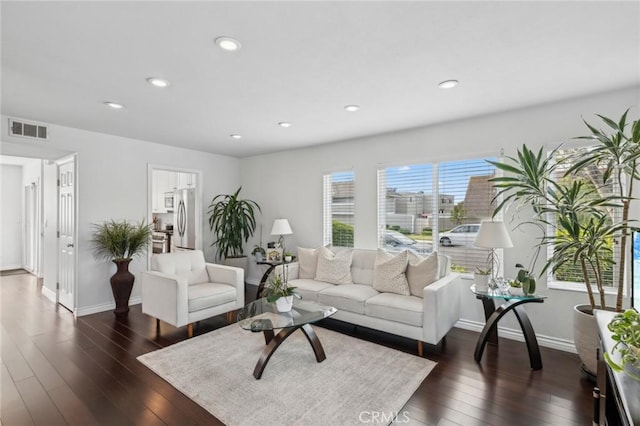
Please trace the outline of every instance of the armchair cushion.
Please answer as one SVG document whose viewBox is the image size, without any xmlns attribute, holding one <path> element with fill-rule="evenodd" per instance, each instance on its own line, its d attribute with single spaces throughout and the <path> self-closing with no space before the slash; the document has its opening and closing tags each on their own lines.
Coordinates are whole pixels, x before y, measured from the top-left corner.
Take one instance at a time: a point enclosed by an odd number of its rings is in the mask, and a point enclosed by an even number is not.
<svg viewBox="0 0 640 426">
<path fill-rule="evenodd" d="M 188 251 L 169 253 L 152 256 L 151 263 L 151 269 L 153 270 L 186 278 L 188 285 L 203 283 L 209 282 L 209 278 L 205 266 L 205 260 L 202 252 L 198 250 L 193 251 Z"/>
<path fill-rule="evenodd" d="M 226 284 L 214 283 L 203 283 L 191 285 L 188 292 L 188 306 L 189 312 L 193 312 L 227 303 L 232 302 L 236 299 L 236 288 Z"/>
</svg>

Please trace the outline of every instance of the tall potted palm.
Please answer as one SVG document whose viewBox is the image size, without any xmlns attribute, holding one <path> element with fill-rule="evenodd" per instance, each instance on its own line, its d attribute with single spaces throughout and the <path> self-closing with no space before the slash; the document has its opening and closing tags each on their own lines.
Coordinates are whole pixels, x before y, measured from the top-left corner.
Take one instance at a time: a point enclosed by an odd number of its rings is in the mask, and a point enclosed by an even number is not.
<svg viewBox="0 0 640 426">
<path fill-rule="evenodd" d="M 133 223 L 123 220 L 119 221 L 111 220 L 102 223 L 93 225 L 94 229 L 91 241 L 93 245 L 95 258 L 110 261 L 116 264 L 117 270 L 110 280 L 112 290 L 116 306 L 114 313 L 118 316 L 126 316 L 129 311 L 129 299 L 135 279 L 134 275 L 129 272 L 129 264 L 134 257 L 146 252 L 151 234 L 151 226 L 144 221 Z"/>
<path fill-rule="evenodd" d="M 214 234 L 215 240 L 211 245 L 218 245 L 217 258 L 244 268 L 246 270 L 247 259 L 242 247 L 254 233 L 256 226 L 256 221 L 255 217 L 256 211 L 261 212 L 260 206 L 254 201 L 240 198 L 239 196 L 242 186 L 234 194 L 221 194 L 214 197 L 209 205 L 208 218 L 210 229 Z M 240 259 L 239 263 L 232 259 Z"/>
<path fill-rule="evenodd" d="M 525 208 L 533 212 L 532 218 L 524 223 L 533 223 L 542 231 L 533 261 L 534 265 L 542 248 L 548 246 L 554 248 L 540 271 L 542 275 L 548 270 L 555 273 L 568 266 L 578 268 L 585 284 L 590 305 L 577 305 L 574 310 L 574 340 L 587 372 L 596 373 L 595 347 L 597 343 L 597 332 L 592 315 L 594 308 L 622 311 L 624 280 L 626 269 L 626 241 L 633 222 L 628 216 L 634 181 L 640 178 L 637 167 L 640 156 L 640 122 L 627 123 L 627 110 L 617 122 L 600 115 L 608 130 L 601 130 L 584 121 L 592 134 L 576 138 L 590 140 L 592 144 L 571 156 L 560 157 L 557 149 L 548 157 L 540 149 L 537 154 L 524 145 L 516 157 L 509 157 L 507 162 L 491 162 L 507 175 L 490 179 L 498 189 L 496 198 L 501 200 L 496 209 L 494 215 L 509 206 L 517 211 Z M 607 307 L 605 299 L 605 271 L 617 268 L 617 294 L 615 307 Z M 619 242 L 621 249 L 614 253 L 614 242 Z M 622 212 L 619 216 L 611 213 L 615 211 Z M 598 291 L 597 302 L 593 287 Z M 559 157 L 560 161 L 551 161 Z"/>
</svg>

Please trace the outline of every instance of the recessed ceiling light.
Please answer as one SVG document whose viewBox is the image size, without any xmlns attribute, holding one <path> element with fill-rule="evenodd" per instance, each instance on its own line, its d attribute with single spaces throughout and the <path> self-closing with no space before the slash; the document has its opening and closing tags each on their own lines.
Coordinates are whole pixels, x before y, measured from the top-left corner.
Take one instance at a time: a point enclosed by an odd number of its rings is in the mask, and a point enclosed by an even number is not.
<svg viewBox="0 0 640 426">
<path fill-rule="evenodd" d="M 155 77 L 151 77 L 146 79 L 147 82 L 152 85 L 156 87 L 163 88 L 167 87 L 171 84 L 167 80 L 160 78 Z"/>
<path fill-rule="evenodd" d="M 344 107 L 345 110 L 349 112 L 354 112 L 359 110 L 360 108 L 360 106 L 356 105 L 348 105 Z"/>
<path fill-rule="evenodd" d="M 439 88 L 444 89 L 449 89 L 455 87 L 459 84 L 459 81 L 457 80 L 447 80 L 440 82 L 438 85 Z"/>
<path fill-rule="evenodd" d="M 113 109 L 123 109 L 124 107 L 124 105 L 119 103 L 110 101 L 107 101 L 103 104 Z"/>
<path fill-rule="evenodd" d="M 240 42 L 230 37 L 229 37 L 223 36 L 225 37 L 219 37 L 215 39 L 215 43 L 222 49 L 226 51 L 235 51 L 240 50 L 241 46 Z"/>
<path fill-rule="evenodd" d="M 231 134 L 230 137 L 234 139 L 241 139 L 242 137 L 241 135 L 237 134 Z"/>
<path fill-rule="evenodd" d="M 291 127 L 292 124 L 289 122 L 279 122 L 278 125 L 284 128 L 288 128 Z"/>
</svg>

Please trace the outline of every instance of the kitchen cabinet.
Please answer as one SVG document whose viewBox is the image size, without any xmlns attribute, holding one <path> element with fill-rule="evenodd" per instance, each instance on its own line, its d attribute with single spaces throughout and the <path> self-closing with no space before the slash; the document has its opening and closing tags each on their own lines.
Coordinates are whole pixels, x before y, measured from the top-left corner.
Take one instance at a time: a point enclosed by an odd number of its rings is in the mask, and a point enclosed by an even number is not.
<svg viewBox="0 0 640 426">
<path fill-rule="evenodd" d="M 172 192 L 180 188 L 190 188 L 196 186 L 196 176 L 192 173 L 187 173 L 165 170 L 152 170 L 152 213 L 167 213 L 168 211 L 164 203 L 164 197 L 167 192 Z"/>
</svg>

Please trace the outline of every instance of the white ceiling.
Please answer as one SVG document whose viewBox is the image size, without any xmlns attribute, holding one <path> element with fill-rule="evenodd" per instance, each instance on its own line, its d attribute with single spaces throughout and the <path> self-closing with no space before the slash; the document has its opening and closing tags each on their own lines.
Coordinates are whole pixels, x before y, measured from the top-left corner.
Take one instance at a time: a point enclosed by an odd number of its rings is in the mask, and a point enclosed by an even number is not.
<svg viewBox="0 0 640 426">
<path fill-rule="evenodd" d="M 628 2 L 391 2 L 177 2 L 2 2 L 2 114 L 239 157 L 349 139 L 533 105 L 640 84 L 640 2 Z M 243 44 L 238 52 L 223 52 L 212 41 L 219 36 L 233 36 Z M 170 80 L 170 88 L 156 89 L 144 81 L 152 75 Z M 451 78 L 460 80 L 460 85 L 450 91 L 437 88 L 439 82 Z M 102 104 L 105 100 L 125 103 L 125 110 L 110 110 Z M 361 110 L 350 114 L 342 108 L 349 103 L 361 105 Z M 293 126 L 284 130 L 277 122 L 290 121 Z M 230 139 L 230 133 L 244 136 L 239 140 Z"/>
</svg>

